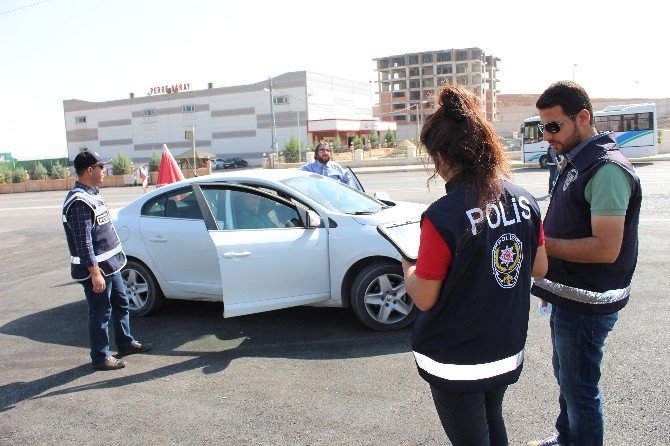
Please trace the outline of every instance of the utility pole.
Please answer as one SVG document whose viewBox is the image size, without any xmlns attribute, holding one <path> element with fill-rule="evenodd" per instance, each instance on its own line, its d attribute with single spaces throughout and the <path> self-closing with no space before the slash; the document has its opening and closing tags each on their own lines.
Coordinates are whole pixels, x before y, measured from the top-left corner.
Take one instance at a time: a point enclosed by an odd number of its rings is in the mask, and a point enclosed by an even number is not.
<svg viewBox="0 0 670 446">
<path fill-rule="evenodd" d="M 269 77 L 270 106 L 271 111 L 272 125 L 271 129 L 272 139 L 272 149 L 274 152 L 274 159 L 272 164 L 274 168 L 274 162 L 278 161 L 278 150 L 276 138 L 276 123 L 274 109 L 274 89 L 273 84 L 272 77 Z"/>
<path fill-rule="evenodd" d="M 197 177 L 197 161 L 196 156 L 195 137 L 195 127 L 193 124 L 192 129 L 192 144 L 193 150 L 194 170 L 194 177 Z"/>
</svg>

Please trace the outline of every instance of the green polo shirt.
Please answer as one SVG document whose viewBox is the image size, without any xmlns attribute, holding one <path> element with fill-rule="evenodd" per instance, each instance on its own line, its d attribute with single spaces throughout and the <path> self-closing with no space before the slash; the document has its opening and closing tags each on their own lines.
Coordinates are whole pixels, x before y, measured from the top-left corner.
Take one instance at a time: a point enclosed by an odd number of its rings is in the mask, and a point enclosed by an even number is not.
<svg viewBox="0 0 670 446">
<path fill-rule="evenodd" d="M 633 186 L 631 176 L 620 166 L 613 163 L 607 163 L 599 169 L 589 181 L 585 189 L 585 198 L 590 205 L 592 215 L 615 216 L 625 215 L 632 192 Z"/>
</svg>

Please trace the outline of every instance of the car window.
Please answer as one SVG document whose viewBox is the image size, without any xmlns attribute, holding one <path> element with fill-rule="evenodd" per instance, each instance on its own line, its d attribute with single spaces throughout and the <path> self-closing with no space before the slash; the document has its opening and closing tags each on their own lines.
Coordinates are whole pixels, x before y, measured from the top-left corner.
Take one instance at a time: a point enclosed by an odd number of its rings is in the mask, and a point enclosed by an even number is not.
<svg viewBox="0 0 670 446">
<path fill-rule="evenodd" d="M 141 214 L 144 216 L 203 220 L 201 211 L 194 193 L 191 188 L 183 188 L 168 192 L 150 200 L 143 206 Z"/>
<path fill-rule="evenodd" d="M 302 226 L 301 221 L 296 209 L 279 202 L 263 196 L 244 191 L 230 190 L 230 197 L 233 229 L 256 229 L 285 228 Z"/>
</svg>

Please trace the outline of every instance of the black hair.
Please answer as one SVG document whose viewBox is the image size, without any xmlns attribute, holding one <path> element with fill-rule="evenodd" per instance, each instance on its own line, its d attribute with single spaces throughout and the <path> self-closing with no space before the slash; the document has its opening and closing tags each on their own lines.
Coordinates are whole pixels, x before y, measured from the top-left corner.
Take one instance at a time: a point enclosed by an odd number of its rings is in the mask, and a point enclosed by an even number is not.
<svg viewBox="0 0 670 446">
<path fill-rule="evenodd" d="M 536 109 L 543 110 L 557 106 L 561 106 L 564 112 L 568 117 L 576 114 L 582 110 L 587 110 L 590 115 L 590 124 L 594 126 L 595 120 L 590 99 L 583 87 L 576 83 L 571 81 L 558 81 L 551 85 L 541 94 L 536 103 Z"/>
</svg>

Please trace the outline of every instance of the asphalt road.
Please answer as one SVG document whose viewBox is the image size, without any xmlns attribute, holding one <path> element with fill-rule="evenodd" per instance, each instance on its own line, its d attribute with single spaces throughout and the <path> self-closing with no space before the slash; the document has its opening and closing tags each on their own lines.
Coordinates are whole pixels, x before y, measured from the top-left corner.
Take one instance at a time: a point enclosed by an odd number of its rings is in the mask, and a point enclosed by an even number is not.
<svg viewBox="0 0 670 446">
<path fill-rule="evenodd" d="M 304 307 L 223 320 L 221 304 L 172 302 L 154 317 L 132 319 L 132 329 L 137 339 L 155 343 L 153 354 L 128 357 L 128 367 L 120 371 L 92 373 L 89 362 L 85 303 L 81 286 L 70 280 L 67 250 L 59 217 L 64 191 L 0 196 L 0 445 L 59 445 L 153 444 L 182 445 L 220 444 L 289 445 L 419 445 L 448 444 L 434 410 L 428 388 L 416 372 L 409 344 L 411 329 L 384 335 L 365 329 L 348 310 Z M 640 252 L 631 301 L 623 311 L 606 345 L 602 379 L 607 445 L 670 445 L 670 332 L 667 328 L 669 310 L 670 218 L 670 161 L 636 166 L 643 182 L 644 196 L 640 228 Z M 553 432 L 558 390 L 551 371 L 548 318 L 540 318 L 532 304 L 524 371 L 520 381 L 507 392 L 504 409 L 511 444 L 518 445 Z M 395 199 L 430 203 L 443 193 L 442 183 L 433 183 L 428 191 L 424 171 L 360 174 L 368 191 L 385 190 Z M 514 179 L 539 197 L 545 211 L 547 171 L 523 169 L 514 172 Z M 103 194 L 110 206 L 122 205 L 142 193 L 140 188 L 103 189 Z"/>
</svg>

